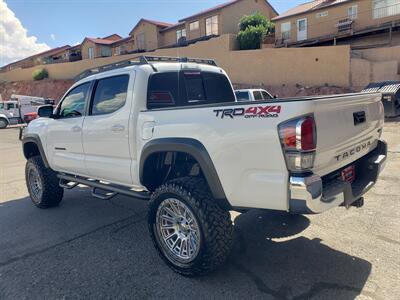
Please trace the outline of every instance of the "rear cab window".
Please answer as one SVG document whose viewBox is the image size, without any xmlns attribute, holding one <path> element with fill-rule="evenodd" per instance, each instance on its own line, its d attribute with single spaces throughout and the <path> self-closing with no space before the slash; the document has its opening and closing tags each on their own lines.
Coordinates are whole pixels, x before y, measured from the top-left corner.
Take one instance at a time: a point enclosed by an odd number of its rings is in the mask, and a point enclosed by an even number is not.
<svg viewBox="0 0 400 300">
<path fill-rule="evenodd" d="M 147 109 L 153 109 L 186 106 L 235 102 L 235 96 L 229 81 L 227 77 L 223 74 L 211 72 L 199 71 L 193 71 L 185 70 L 185 71 L 154 73 L 149 79 L 147 99 Z"/>
</svg>

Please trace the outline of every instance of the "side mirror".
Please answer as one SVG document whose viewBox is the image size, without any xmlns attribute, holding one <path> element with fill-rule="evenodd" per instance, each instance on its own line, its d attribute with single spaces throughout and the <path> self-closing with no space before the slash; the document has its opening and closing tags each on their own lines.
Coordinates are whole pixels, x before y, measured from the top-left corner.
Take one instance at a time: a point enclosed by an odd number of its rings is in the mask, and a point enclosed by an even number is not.
<svg viewBox="0 0 400 300">
<path fill-rule="evenodd" d="M 54 109 L 52 105 L 43 105 L 38 108 L 38 116 L 41 117 L 49 118 L 53 116 L 53 109 Z"/>
<path fill-rule="evenodd" d="M 273 98 L 275 99 L 279 97 L 278 95 L 274 95 Z"/>
</svg>

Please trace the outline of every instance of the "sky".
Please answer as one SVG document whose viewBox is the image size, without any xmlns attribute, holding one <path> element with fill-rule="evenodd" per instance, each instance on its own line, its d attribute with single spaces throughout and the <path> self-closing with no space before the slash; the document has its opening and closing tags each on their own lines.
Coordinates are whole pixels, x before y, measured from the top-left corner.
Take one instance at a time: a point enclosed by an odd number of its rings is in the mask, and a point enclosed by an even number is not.
<svg viewBox="0 0 400 300">
<path fill-rule="evenodd" d="M 145 18 L 173 23 L 182 18 L 198 12 L 229 1 L 228 0 L 113 0 L 7 0 L 0 0 L 0 66 L 49 49 L 65 45 L 74 45 L 82 42 L 85 36 L 90 37 L 103 37 L 113 33 L 126 37 L 130 31 L 140 18 Z M 270 4 L 281 14 L 292 7 L 310 0 L 269 0 Z"/>
</svg>

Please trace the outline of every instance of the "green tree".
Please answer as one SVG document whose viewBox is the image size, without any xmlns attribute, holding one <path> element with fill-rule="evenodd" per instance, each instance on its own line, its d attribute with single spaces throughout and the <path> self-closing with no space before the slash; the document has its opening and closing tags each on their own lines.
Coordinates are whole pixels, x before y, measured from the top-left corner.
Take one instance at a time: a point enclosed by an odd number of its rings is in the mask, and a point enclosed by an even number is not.
<svg viewBox="0 0 400 300">
<path fill-rule="evenodd" d="M 239 46 L 241 50 L 255 49 L 259 49 L 261 46 L 261 44 L 267 34 L 273 33 L 275 30 L 274 24 L 263 15 L 258 12 L 250 16 L 246 15 L 240 19 L 239 28 L 240 30 L 238 34 L 238 38 Z"/>
</svg>

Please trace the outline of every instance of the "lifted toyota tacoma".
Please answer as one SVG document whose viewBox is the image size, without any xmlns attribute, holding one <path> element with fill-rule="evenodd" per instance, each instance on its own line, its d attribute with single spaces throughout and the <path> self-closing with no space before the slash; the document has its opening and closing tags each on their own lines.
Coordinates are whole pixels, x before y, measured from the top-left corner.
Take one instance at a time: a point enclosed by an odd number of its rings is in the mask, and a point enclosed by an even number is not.
<svg viewBox="0 0 400 300">
<path fill-rule="evenodd" d="M 164 57 L 141 57 L 130 61 L 126 61 L 84 72 L 64 96 L 54 111 L 52 106 L 43 106 L 38 110 L 39 118 L 31 122 L 22 135 L 23 151 L 26 158 L 26 183 L 33 203 L 40 208 L 58 206 L 65 190 L 81 184 L 91 187 L 93 196 L 104 200 L 119 194 L 149 201 L 148 227 L 156 249 L 167 265 L 180 274 L 191 276 L 208 273 L 225 262 L 232 245 L 233 226 L 230 216 L 230 210 L 245 211 L 251 209 L 277 210 L 295 214 L 321 213 L 335 207 L 362 206 L 363 194 L 374 185 L 385 163 L 387 150 L 386 144 L 381 139 L 384 116 L 380 93 L 364 93 L 317 97 L 277 99 L 273 102 L 236 102 L 233 88 L 226 74 L 213 60 Z"/>
</svg>

